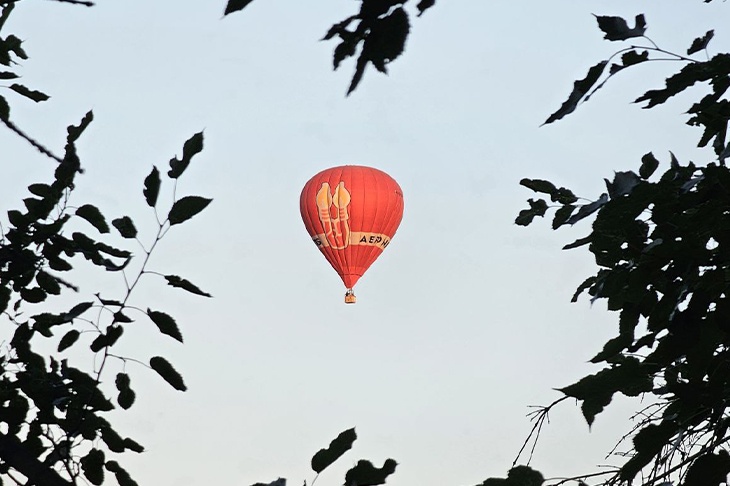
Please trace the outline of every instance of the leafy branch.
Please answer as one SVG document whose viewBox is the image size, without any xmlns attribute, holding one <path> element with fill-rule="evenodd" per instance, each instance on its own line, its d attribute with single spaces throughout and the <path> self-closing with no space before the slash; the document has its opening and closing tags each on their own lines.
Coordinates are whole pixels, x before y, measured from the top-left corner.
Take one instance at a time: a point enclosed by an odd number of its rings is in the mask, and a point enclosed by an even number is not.
<svg viewBox="0 0 730 486">
<path fill-rule="evenodd" d="M 354 73 L 347 91 L 348 96 L 359 86 L 368 65 L 372 65 L 376 70 L 384 74 L 388 74 L 388 65 L 403 53 L 410 30 L 410 17 L 404 6 L 408 0 L 360 0 L 360 8 L 358 12 L 333 25 L 321 40 L 330 40 L 338 37 L 340 42 L 335 48 L 333 54 L 333 67 L 336 71 L 343 61 L 358 54 Z M 253 0 L 228 0 L 223 16 L 242 10 L 248 6 Z M 435 0 L 420 0 L 416 6 L 419 17 L 427 10 L 435 5 Z"/>
<path fill-rule="evenodd" d="M 694 104 L 687 112 L 693 116 L 686 122 L 690 125 L 704 127 L 704 133 L 698 145 L 704 146 L 713 141 L 713 147 L 721 164 L 730 154 L 730 144 L 726 143 L 727 127 L 727 120 L 730 115 L 730 104 L 723 96 L 729 87 L 727 79 L 730 68 L 730 54 L 720 54 L 710 58 L 707 52 L 707 46 L 714 36 L 714 31 L 710 30 L 703 35 L 694 39 L 684 56 L 660 47 L 646 35 L 646 20 L 642 14 L 636 16 L 634 27 L 629 27 L 628 22 L 621 17 L 603 16 L 596 16 L 599 28 L 605 33 L 605 39 L 612 41 L 623 41 L 633 38 L 643 38 L 652 45 L 646 46 L 634 45 L 621 49 L 605 60 L 599 62 L 590 68 L 585 78 L 575 81 L 572 91 L 560 108 L 548 117 L 544 124 L 550 124 L 574 112 L 579 105 L 587 101 L 615 75 L 627 68 L 650 61 L 660 61 L 673 60 L 689 63 L 677 73 L 666 80 L 666 88 L 648 91 L 634 101 L 647 103 L 643 108 L 650 108 L 660 104 L 698 82 L 709 82 L 713 92 Z M 688 57 L 703 50 L 708 60 L 702 61 Z M 650 57 L 651 52 L 671 56 L 669 57 Z M 621 63 L 612 63 L 612 59 L 621 56 Z"/>
</svg>

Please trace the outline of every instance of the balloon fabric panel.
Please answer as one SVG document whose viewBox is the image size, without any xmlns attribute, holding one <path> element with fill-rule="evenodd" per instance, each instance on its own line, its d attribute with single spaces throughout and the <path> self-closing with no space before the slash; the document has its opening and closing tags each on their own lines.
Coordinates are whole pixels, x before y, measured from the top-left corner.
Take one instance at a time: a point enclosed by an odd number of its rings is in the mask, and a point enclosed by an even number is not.
<svg viewBox="0 0 730 486">
<path fill-rule="evenodd" d="M 403 210 L 402 190 L 390 176 L 376 169 L 360 166 L 342 166 L 321 171 L 306 183 L 300 198 L 300 210 L 306 229 L 325 257 L 342 279 L 347 288 L 352 288 L 389 243 L 399 225 Z"/>
</svg>

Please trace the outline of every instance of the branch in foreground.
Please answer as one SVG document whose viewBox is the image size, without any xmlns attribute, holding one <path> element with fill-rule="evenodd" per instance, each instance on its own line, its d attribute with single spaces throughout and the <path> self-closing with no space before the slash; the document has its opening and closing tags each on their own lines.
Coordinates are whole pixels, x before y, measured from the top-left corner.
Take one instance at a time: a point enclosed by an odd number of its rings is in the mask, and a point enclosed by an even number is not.
<svg viewBox="0 0 730 486">
<path fill-rule="evenodd" d="M 59 163 L 61 163 L 62 159 L 53 153 L 38 142 L 26 134 L 18 127 L 13 123 L 6 119 L 2 119 L 3 124 L 9 128 L 12 131 L 24 139 L 34 147 L 40 152 L 45 155 Z M 54 0 L 57 1 L 62 1 L 60 0 Z"/>
<path fill-rule="evenodd" d="M 95 5 L 94 3 L 90 1 L 78 0 L 52 0 L 61 3 L 67 3 L 71 4 L 87 6 L 87 7 L 91 7 Z"/>
<path fill-rule="evenodd" d="M 21 473 L 28 478 L 28 484 L 37 484 L 47 486 L 71 486 L 71 483 L 60 476 L 56 471 L 51 468 L 46 467 L 32 454 L 27 449 L 18 439 L 0 433 L 0 455 L 6 463 Z"/>
</svg>

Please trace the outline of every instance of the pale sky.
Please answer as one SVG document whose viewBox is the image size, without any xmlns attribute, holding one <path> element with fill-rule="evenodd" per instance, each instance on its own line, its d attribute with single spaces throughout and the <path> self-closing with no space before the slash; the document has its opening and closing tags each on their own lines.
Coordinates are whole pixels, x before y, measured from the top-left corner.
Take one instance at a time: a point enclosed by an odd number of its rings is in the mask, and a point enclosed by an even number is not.
<svg viewBox="0 0 730 486">
<path fill-rule="evenodd" d="M 207 300 L 170 287 L 151 276 L 132 301 L 175 316 L 185 338 L 184 346 L 160 334 L 143 314 L 129 327 L 115 352 L 146 361 L 153 354 L 167 357 L 183 375 L 190 391 L 179 394 L 149 369 L 127 364 L 138 402 L 128 411 L 111 415 L 117 431 L 142 443 L 148 451 L 119 459 L 140 485 L 246 485 L 286 477 L 294 486 L 313 479 L 309 458 L 342 430 L 355 426 L 359 437 L 352 449 L 316 481 L 318 486 L 343 484 L 344 472 L 362 457 L 380 465 L 390 456 L 400 463 L 388 485 L 474 485 L 489 477 L 505 475 L 530 428 L 528 405 L 548 404 L 560 395 L 554 390 L 600 368 L 586 363 L 617 329 L 617 317 L 584 298 L 570 305 L 573 290 L 595 270 L 586 249 L 563 252 L 560 247 L 589 232 L 588 224 L 554 233 L 546 220 L 524 229 L 512 223 L 531 192 L 517 184 L 522 177 L 549 179 L 587 198 L 598 197 L 614 170 L 638 169 L 641 155 L 652 150 L 664 163 L 671 149 L 681 161 L 707 162 L 713 154 L 694 149 L 700 130 L 684 126 L 689 95 L 648 112 L 630 102 L 648 89 L 658 87 L 679 64 L 656 63 L 621 72 L 588 103 L 557 124 L 540 127 L 592 65 L 625 45 L 604 41 L 592 14 L 633 16 L 645 12 L 649 36 L 661 46 L 683 54 L 694 38 L 716 27 L 709 52 L 728 50 L 728 7 L 725 3 L 618 1 L 441 0 L 420 18 L 414 17 L 405 55 L 391 64 L 389 77 L 369 69 L 358 90 L 344 97 L 354 66 L 351 61 L 331 72 L 332 42 L 318 42 L 331 24 L 355 13 L 358 3 L 333 0 L 257 0 L 240 13 L 221 19 L 225 1 L 101 0 L 92 8 L 28 0 L 19 4 L 6 29 L 22 38 L 31 59 L 23 64 L 23 83 L 53 96 L 38 106 L 3 89 L 16 123 L 60 153 L 68 126 L 92 108 L 96 119 L 78 144 L 85 172 L 72 203 L 96 203 L 109 218 L 130 215 L 148 242 L 155 217 L 142 198 L 142 181 L 154 164 L 162 170 L 192 134 L 205 130 L 205 147 L 180 181 L 178 195 L 195 194 L 215 199 L 205 212 L 170 232 L 153 258 L 151 270 L 183 276 L 215 296 Z M 404 189 L 404 219 L 392 243 L 357 285 L 358 304 L 345 306 L 342 282 L 309 239 L 299 216 L 299 194 L 307 179 L 324 168 L 346 164 L 370 165 L 389 173 Z M 591 472 L 626 430 L 631 404 L 623 400 L 588 429 L 578 407 L 567 403 L 553 415 L 532 463 L 549 477 Z M 26 185 L 51 178 L 54 165 L 8 131 L 0 129 L 0 202 L 4 211 L 22 205 Z M 118 298 L 123 282 L 95 272 L 81 272 L 83 300 L 101 287 L 109 298 Z M 91 354 L 80 344 L 69 355 L 79 368 L 93 366 Z M 120 363 L 112 363 L 105 383 L 111 391 Z M 1 338 L 13 330 L 3 321 Z"/>
</svg>

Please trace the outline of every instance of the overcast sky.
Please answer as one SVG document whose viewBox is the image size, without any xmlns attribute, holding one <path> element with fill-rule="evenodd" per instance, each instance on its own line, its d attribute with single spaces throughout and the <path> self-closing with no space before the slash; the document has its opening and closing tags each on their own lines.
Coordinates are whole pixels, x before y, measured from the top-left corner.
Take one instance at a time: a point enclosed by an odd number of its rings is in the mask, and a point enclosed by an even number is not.
<svg viewBox="0 0 730 486">
<path fill-rule="evenodd" d="M 175 315 L 186 341 L 184 346 L 160 334 L 142 314 L 127 330 L 117 352 L 146 361 L 152 355 L 166 356 L 184 376 L 190 391 L 181 395 L 141 365 L 127 364 L 138 399 L 132 410 L 111 416 L 119 432 L 147 446 L 146 453 L 121 460 L 140 485 L 244 485 L 287 477 L 294 485 L 313 479 L 309 458 L 342 430 L 355 426 L 359 437 L 353 449 L 317 480 L 317 485 L 342 485 L 344 474 L 361 457 L 380 464 L 390 456 L 400 463 L 389 485 L 473 485 L 489 476 L 504 476 L 532 425 L 525 417 L 530 405 L 547 404 L 561 395 L 554 390 L 599 369 L 586 364 L 618 326 L 603 304 L 569 303 L 574 289 L 595 270 L 586 249 L 563 252 L 560 247 L 589 232 L 588 224 L 554 233 L 546 220 L 526 229 L 512 223 L 531 192 L 517 184 L 522 177 L 549 179 L 587 198 L 598 197 L 614 170 L 638 169 L 641 156 L 650 150 L 665 162 L 671 149 L 681 161 L 707 162 L 713 155 L 694 148 L 700 132 L 683 124 L 689 96 L 650 111 L 630 102 L 680 66 L 658 62 L 622 72 L 587 104 L 561 122 L 540 128 L 590 66 L 624 45 L 604 41 L 592 14 L 633 16 L 645 12 L 649 36 L 662 47 L 683 53 L 695 37 L 717 27 L 709 52 L 727 50 L 728 7 L 725 3 L 620 1 L 441 0 L 420 18 L 414 16 L 405 55 L 390 65 L 389 77 L 369 69 L 356 92 L 344 97 L 354 66 L 346 61 L 336 73 L 330 68 L 334 42 L 317 42 L 332 24 L 356 12 L 357 1 L 256 0 L 241 13 L 222 18 L 224 1 L 101 0 L 92 8 L 30 0 L 19 3 L 6 29 L 22 38 L 30 59 L 22 65 L 23 83 L 53 96 L 38 106 L 3 89 L 16 123 L 60 153 L 68 126 L 92 108 L 96 119 L 78 144 L 85 172 L 72 202 L 97 204 L 109 218 L 130 215 L 150 241 L 154 218 L 141 195 L 142 181 L 155 163 L 162 171 L 189 136 L 204 129 L 206 146 L 180 181 L 177 195 L 195 194 L 215 199 L 205 212 L 168 233 L 152 261 L 152 270 L 184 276 L 215 296 L 208 300 L 170 288 L 150 275 L 132 302 Z M 307 179 L 324 168 L 346 164 L 372 165 L 390 174 L 404 190 L 404 220 L 387 250 L 357 285 L 358 304 L 345 306 L 342 282 L 309 239 L 299 216 L 299 194 Z M 554 414 L 532 463 L 550 477 L 592 471 L 628 427 L 629 401 L 621 401 L 588 430 L 578 407 L 567 403 Z M 4 211 L 21 205 L 27 184 L 50 179 L 54 165 L 8 131 L 0 129 L 0 202 Z M 123 288 L 119 279 L 84 272 L 83 299 L 101 287 L 114 299 Z M 79 367 L 94 365 L 89 352 L 71 355 Z M 120 363 L 112 363 L 106 384 L 111 387 Z"/>
</svg>

